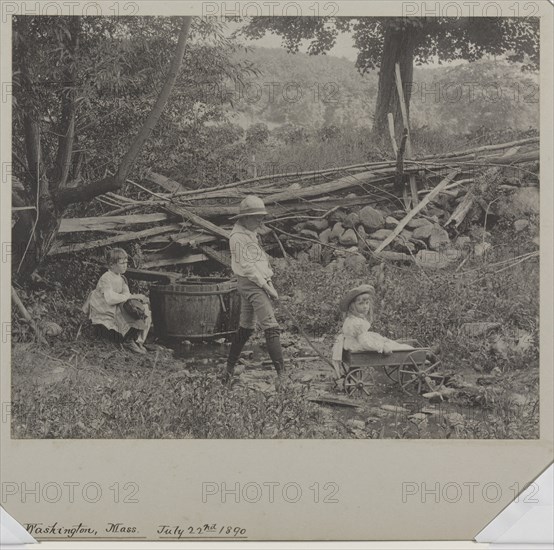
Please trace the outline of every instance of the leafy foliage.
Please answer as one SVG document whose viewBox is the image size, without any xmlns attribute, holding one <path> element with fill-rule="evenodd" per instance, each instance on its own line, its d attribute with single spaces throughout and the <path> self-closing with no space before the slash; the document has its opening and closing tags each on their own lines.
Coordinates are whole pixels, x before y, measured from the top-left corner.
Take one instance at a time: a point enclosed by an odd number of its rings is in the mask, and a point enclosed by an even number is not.
<svg viewBox="0 0 554 550">
<path fill-rule="evenodd" d="M 257 17 L 250 19 L 240 32 L 250 38 L 262 38 L 267 31 L 282 36 L 284 47 L 290 52 L 298 52 L 302 40 L 309 40 L 308 53 L 312 55 L 326 53 L 334 46 L 339 32 L 351 32 L 358 50 L 357 67 L 363 73 L 379 67 L 383 51 L 384 35 L 387 29 L 406 31 L 410 29 L 417 32 L 418 39 L 414 54 L 417 63 L 424 63 L 436 56 L 442 61 L 461 59 L 475 61 L 487 55 L 505 55 L 509 61 L 525 62 L 525 68 L 538 68 L 539 60 L 539 18 L 494 18 L 490 17 L 476 18 L 430 17 L 425 18 L 397 17 L 336 18 L 326 17 L 317 18 L 295 17 Z"/>
</svg>

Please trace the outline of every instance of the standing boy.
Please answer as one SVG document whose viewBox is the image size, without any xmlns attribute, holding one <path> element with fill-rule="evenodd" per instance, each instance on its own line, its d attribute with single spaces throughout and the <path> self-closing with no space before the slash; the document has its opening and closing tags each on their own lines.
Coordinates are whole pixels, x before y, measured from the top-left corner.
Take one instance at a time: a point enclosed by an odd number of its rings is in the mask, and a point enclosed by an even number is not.
<svg viewBox="0 0 554 550">
<path fill-rule="evenodd" d="M 280 338 L 280 330 L 274 314 L 271 298 L 278 299 L 278 295 L 271 280 L 273 274 L 267 255 L 260 245 L 257 232 L 264 217 L 267 213 L 263 200 L 256 196 L 252 195 L 246 197 L 240 204 L 238 215 L 233 218 L 238 220 L 232 229 L 230 239 L 231 267 L 238 280 L 237 286 L 241 301 L 239 328 L 234 337 L 231 346 L 223 379 L 226 383 L 231 380 L 242 349 L 254 331 L 256 320 L 264 331 L 268 351 L 278 376 L 278 386 L 282 380 L 284 372 L 284 364 Z"/>
</svg>

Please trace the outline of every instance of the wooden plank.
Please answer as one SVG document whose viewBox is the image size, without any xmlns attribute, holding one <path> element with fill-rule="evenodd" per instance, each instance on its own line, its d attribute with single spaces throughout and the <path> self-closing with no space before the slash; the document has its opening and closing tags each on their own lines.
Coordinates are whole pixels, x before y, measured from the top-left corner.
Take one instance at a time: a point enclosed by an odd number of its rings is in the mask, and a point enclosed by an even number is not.
<svg viewBox="0 0 554 550">
<path fill-rule="evenodd" d="M 459 226 L 465 218 L 473 205 L 475 200 L 475 198 L 472 192 L 468 191 L 461 202 L 458 205 L 447 221 L 444 225 L 446 227 L 455 220 L 455 227 Z"/>
<path fill-rule="evenodd" d="M 214 224 L 206 220 L 185 207 L 172 204 L 163 206 L 166 210 L 191 222 L 196 225 L 205 229 L 211 233 L 217 235 L 226 239 L 230 239 L 230 232 L 221 228 Z"/>
<path fill-rule="evenodd" d="M 197 247 L 207 256 L 217 261 L 223 265 L 230 268 L 231 266 L 231 257 L 230 253 L 226 250 L 220 249 L 222 250 L 217 250 L 209 246 L 201 245 Z"/>
<path fill-rule="evenodd" d="M 209 260 L 207 256 L 203 254 L 187 254 L 182 256 L 170 258 L 154 258 L 154 255 L 146 257 L 146 261 L 142 264 L 141 268 L 146 269 L 155 267 L 159 267 L 177 265 L 185 265 L 204 261 Z"/>
<path fill-rule="evenodd" d="M 376 251 L 376 254 L 380 252 L 394 240 L 401 232 L 410 220 L 418 213 L 455 178 L 460 171 L 458 168 L 450 172 L 447 176 L 415 207 L 401 220 L 393 231 L 383 242 Z"/>
<path fill-rule="evenodd" d="M 396 141 L 394 123 L 394 118 L 392 113 L 388 113 L 387 117 L 388 119 L 388 125 L 389 133 L 393 150 L 395 157 L 397 157 L 398 153 L 398 149 Z"/>
<path fill-rule="evenodd" d="M 202 233 L 194 232 L 194 233 L 181 236 L 175 235 L 170 238 L 173 242 L 182 246 L 190 246 L 194 247 L 200 244 L 204 244 L 218 240 L 217 236 L 204 234 Z"/>
<path fill-rule="evenodd" d="M 166 233 L 177 232 L 184 227 L 182 224 L 171 224 L 171 225 L 160 227 L 156 227 L 136 232 L 125 232 L 119 235 L 112 237 L 85 242 L 64 244 L 56 243 L 49 252 L 49 255 L 56 255 L 98 248 L 118 243 L 128 242 Z"/>
<path fill-rule="evenodd" d="M 263 200 L 267 204 L 278 203 L 303 198 L 314 197 L 351 188 L 370 183 L 384 182 L 385 179 L 394 178 L 394 169 L 387 169 L 384 175 L 374 172 L 363 172 L 359 174 L 346 176 L 340 179 L 290 191 L 286 191 L 269 196 Z"/>
<path fill-rule="evenodd" d="M 130 225 L 152 223 L 169 220 L 169 215 L 164 213 L 154 213 L 150 214 L 131 215 L 121 216 L 104 216 L 80 218 L 68 218 L 62 219 L 58 233 L 65 233 L 91 231 L 101 231 L 105 229 L 116 229 L 123 225 Z"/>
<path fill-rule="evenodd" d="M 395 74 L 397 89 L 398 92 L 404 127 L 408 133 L 406 147 L 406 155 L 407 159 L 413 159 L 409 125 L 409 121 L 407 112 L 407 108 L 403 91 L 400 69 L 399 64 L 395 63 Z M 410 174 L 409 181 L 411 194 L 412 206 L 416 207 L 419 201 L 415 176 L 416 175 Z"/>
<path fill-rule="evenodd" d="M 409 134 L 409 123 L 406 104 L 403 91 L 399 63 L 395 63 L 395 78 L 397 90 L 404 128 L 408 130 L 408 137 L 406 147 L 407 157 L 412 158 L 411 140 Z"/>
<path fill-rule="evenodd" d="M 146 177 L 147 181 L 154 183 L 170 193 L 174 193 L 180 191 L 186 191 L 187 187 L 178 182 L 160 174 L 154 172 L 150 172 Z"/>
</svg>

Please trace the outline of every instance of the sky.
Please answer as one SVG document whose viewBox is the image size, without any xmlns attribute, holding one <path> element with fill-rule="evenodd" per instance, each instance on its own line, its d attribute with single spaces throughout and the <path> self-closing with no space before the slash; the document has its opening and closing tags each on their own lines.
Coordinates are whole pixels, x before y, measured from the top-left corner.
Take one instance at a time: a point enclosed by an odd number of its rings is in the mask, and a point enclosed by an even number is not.
<svg viewBox="0 0 554 550">
<path fill-rule="evenodd" d="M 336 45 L 326 54 L 337 57 L 344 57 L 355 63 L 357 56 L 357 51 L 354 47 L 354 42 L 352 36 L 344 33 L 338 33 Z M 263 38 L 256 40 L 250 40 L 240 36 L 240 41 L 250 46 L 270 48 L 278 48 L 282 47 L 282 37 L 273 34 L 267 33 Z M 239 23 L 227 22 L 230 34 L 245 23 Z M 300 52 L 307 53 L 308 39 L 303 43 L 305 47 L 300 47 Z"/>
</svg>

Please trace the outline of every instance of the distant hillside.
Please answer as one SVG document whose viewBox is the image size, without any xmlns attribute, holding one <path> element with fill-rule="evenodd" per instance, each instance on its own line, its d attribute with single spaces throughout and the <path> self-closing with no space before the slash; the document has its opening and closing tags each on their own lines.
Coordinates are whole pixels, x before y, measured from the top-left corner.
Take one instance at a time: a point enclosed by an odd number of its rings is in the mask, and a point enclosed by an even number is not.
<svg viewBox="0 0 554 550">
<path fill-rule="evenodd" d="M 283 49 L 254 48 L 240 55 L 240 59 L 252 62 L 259 72 L 258 77 L 251 77 L 243 82 L 228 82 L 226 91 L 233 99 L 232 113 L 234 122 L 245 128 L 255 123 L 264 122 L 271 129 L 289 122 L 310 129 L 331 125 L 356 127 L 371 126 L 377 91 L 378 75 L 376 71 L 362 76 L 349 59 L 326 56 L 310 56 L 306 54 L 289 54 Z M 442 129 L 454 133 L 469 133 L 483 126 L 493 130 L 499 130 L 509 127 L 520 130 L 538 126 L 539 114 L 538 74 L 521 72 L 519 66 L 496 60 L 485 60 L 477 62 L 439 67 L 415 67 L 412 89 L 411 116 L 412 126 Z"/>
</svg>

